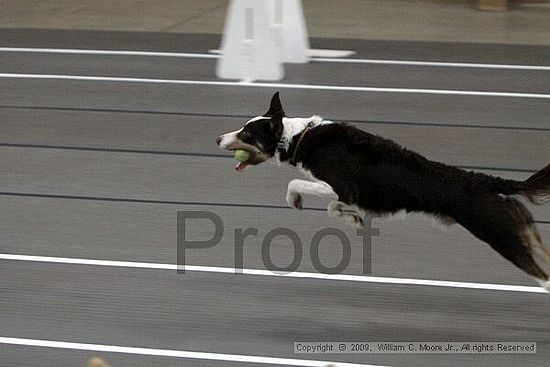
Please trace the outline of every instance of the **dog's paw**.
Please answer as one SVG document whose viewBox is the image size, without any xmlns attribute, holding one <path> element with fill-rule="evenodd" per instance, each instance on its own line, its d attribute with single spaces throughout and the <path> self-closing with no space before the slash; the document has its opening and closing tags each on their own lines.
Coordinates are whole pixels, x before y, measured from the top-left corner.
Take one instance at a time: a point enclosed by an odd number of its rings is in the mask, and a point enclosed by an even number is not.
<svg viewBox="0 0 550 367">
<path fill-rule="evenodd" d="M 292 207 L 296 209 L 303 209 L 303 201 L 302 197 L 303 196 L 296 192 L 287 191 L 286 202 Z"/>
<path fill-rule="evenodd" d="M 342 202 L 338 201 L 331 201 L 328 206 L 327 208 L 327 212 L 329 217 L 342 217 L 343 213 L 342 209 L 346 205 Z"/>
<path fill-rule="evenodd" d="M 345 211 L 343 209 L 345 205 L 343 202 L 337 201 L 333 201 L 329 203 L 327 209 L 328 215 L 331 217 L 339 218 L 346 223 L 351 225 L 357 228 L 362 228 L 364 225 L 363 217 L 359 214 L 355 212 Z"/>
<path fill-rule="evenodd" d="M 353 213 L 343 213 L 342 218 L 345 222 L 351 225 L 356 228 L 362 228 L 364 227 L 364 223 L 363 219 L 359 214 Z"/>
</svg>

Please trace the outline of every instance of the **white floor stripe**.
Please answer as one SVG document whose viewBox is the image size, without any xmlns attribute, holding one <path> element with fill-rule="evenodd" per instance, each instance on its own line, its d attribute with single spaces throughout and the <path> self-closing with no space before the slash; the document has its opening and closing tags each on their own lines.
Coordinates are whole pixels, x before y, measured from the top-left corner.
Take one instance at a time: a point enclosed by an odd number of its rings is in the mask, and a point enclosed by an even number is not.
<svg viewBox="0 0 550 367">
<path fill-rule="evenodd" d="M 314 360 L 282 358 L 246 355 L 217 353 L 162 349 L 118 346 L 109 345 L 78 343 L 47 340 L 4 337 L 0 337 L 0 344 L 18 345 L 62 349 L 91 351 L 98 352 L 127 354 L 190 359 L 222 361 L 230 362 L 249 363 L 266 364 L 290 366 L 299 366 L 326 367 L 330 365 L 337 367 L 383 367 L 373 365 L 335 362 Z"/>
<path fill-rule="evenodd" d="M 157 57 L 182 58 L 218 59 L 219 55 L 212 54 L 190 53 L 162 52 L 141 51 L 121 50 L 102 50 L 80 49 L 68 49 L 46 48 L 26 48 L 4 47 L 0 47 L 0 52 L 23 53 L 35 53 L 58 54 L 94 55 L 111 56 L 134 56 Z"/>
<path fill-rule="evenodd" d="M 550 94 L 476 91 L 456 90 L 401 88 L 365 87 L 297 84 L 273 83 L 250 82 L 210 81 L 185 80 L 171 79 L 156 79 L 124 77 L 87 76 L 75 75 L 41 74 L 0 73 L 0 78 L 15 79 L 32 79 L 55 80 L 85 81 L 104 82 L 137 83 L 167 84 L 188 85 L 213 86 L 236 87 L 244 87 L 292 89 L 365 92 L 384 93 L 419 94 L 444 95 L 474 96 L 516 98 L 541 99 L 550 99 Z"/>
<path fill-rule="evenodd" d="M 315 57 L 311 60 L 315 62 L 340 63 L 374 64 L 389 65 L 412 66 L 446 67 L 467 68 L 500 69 L 521 70 L 546 71 L 550 71 L 550 66 L 536 65 L 495 64 L 485 63 L 444 62 L 432 61 L 398 60 L 374 59 L 339 58 L 330 57 Z M 102 50 L 80 49 L 39 48 L 0 47 L 0 52 L 37 53 L 68 54 L 95 55 L 120 56 L 170 57 L 175 58 L 191 58 L 214 59 L 219 58 L 220 54 L 204 53 L 189 53 L 167 52 L 134 51 L 120 50 Z"/>
<path fill-rule="evenodd" d="M 319 57 L 311 60 L 317 62 L 363 64 L 397 65 L 402 66 L 418 66 L 441 67 L 470 68 L 493 69 L 523 70 L 532 71 L 550 71 L 550 66 L 530 65 L 497 64 L 479 63 L 446 62 L 415 61 L 403 60 L 364 59 L 347 59 Z"/>
<path fill-rule="evenodd" d="M 535 293 L 547 293 L 544 289 L 539 287 L 511 285 L 462 282 L 434 280 L 366 276 L 356 275 L 312 273 L 304 272 L 294 272 L 282 275 L 274 273 L 268 270 L 252 269 L 242 269 L 242 274 L 249 275 L 312 279 L 387 284 L 444 287 L 487 290 L 520 292 Z M 7 260 L 52 263 L 131 268 L 167 270 L 177 271 L 178 267 L 174 264 L 136 262 L 86 259 L 76 258 L 52 257 L 9 254 L 0 254 L 0 260 Z M 216 267 L 208 266 L 186 265 L 184 271 L 214 273 L 235 274 L 237 270 L 227 267 Z"/>
</svg>

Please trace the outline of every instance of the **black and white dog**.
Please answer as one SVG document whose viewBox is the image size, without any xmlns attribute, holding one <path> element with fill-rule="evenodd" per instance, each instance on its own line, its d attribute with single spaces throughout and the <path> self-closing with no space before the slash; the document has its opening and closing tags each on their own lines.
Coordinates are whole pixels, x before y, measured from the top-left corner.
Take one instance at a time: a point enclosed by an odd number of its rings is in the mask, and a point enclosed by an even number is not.
<svg viewBox="0 0 550 367">
<path fill-rule="evenodd" d="M 307 118 L 286 118 L 278 94 L 274 94 L 268 112 L 247 121 L 243 128 L 220 136 L 216 140 L 220 148 L 228 150 L 244 149 L 250 153 L 249 159 L 236 165 L 237 171 L 273 158 L 278 162 L 286 162 L 299 168 L 308 180 L 296 179 L 289 181 L 286 199 L 288 204 L 297 209 L 302 209 L 302 195 L 314 195 L 331 199 L 328 209 L 329 216 L 339 218 L 353 225 L 361 226 L 363 212 L 390 214 L 403 210 L 407 212 L 422 212 L 435 216 L 447 224 L 458 222 L 477 237 L 486 242 L 508 260 L 533 277 L 546 289 L 550 290 L 550 251 L 545 249 L 530 212 L 514 195 L 522 195 L 537 205 L 550 198 L 550 165 L 522 182 L 467 171 L 430 160 L 391 141 L 342 123 L 336 123 L 314 116 Z M 357 206 L 361 211 L 353 212 L 341 210 L 347 205 Z"/>
</svg>

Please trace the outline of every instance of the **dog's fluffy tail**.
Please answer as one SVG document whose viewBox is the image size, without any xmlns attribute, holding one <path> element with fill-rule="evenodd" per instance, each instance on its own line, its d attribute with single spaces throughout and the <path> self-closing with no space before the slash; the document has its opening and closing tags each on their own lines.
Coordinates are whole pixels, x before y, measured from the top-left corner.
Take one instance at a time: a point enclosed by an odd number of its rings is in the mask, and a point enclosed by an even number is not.
<svg viewBox="0 0 550 367">
<path fill-rule="evenodd" d="M 455 220 L 480 239 L 487 243 L 495 250 L 522 270 L 536 279 L 541 285 L 550 291 L 550 252 L 544 245 L 540 235 L 535 225 L 533 217 L 526 207 L 518 199 L 511 197 L 503 198 L 495 194 L 489 194 L 472 197 L 467 208 L 464 207 L 456 213 Z"/>
<path fill-rule="evenodd" d="M 549 165 L 534 174 L 525 181 L 510 180 L 492 176 L 484 175 L 479 176 L 482 180 L 486 180 L 486 184 L 490 186 L 491 191 L 499 194 L 508 195 L 520 195 L 526 197 L 531 202 L 539 205 L 550 201 L 550 165 Z"/>
<path fill-rule="evenodd" d="M 550 164 L 544 168 L 533 175 L 523 182 L 523 187 L 520 193 L 528 198 L 532 202 L 536 204 L 541 204 L 550 201 Z"/>
</svg>

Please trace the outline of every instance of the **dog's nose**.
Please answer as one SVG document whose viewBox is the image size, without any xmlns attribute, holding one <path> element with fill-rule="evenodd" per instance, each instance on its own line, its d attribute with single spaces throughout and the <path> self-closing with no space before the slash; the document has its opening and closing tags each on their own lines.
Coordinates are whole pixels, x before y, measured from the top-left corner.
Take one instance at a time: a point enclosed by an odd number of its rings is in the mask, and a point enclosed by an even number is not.
<svg viewBox="0 0 550 367">
<path fill-rule="evenodd" d="M 221 136 L 218 136 L 215 140 L 218 146 L 219 144 L 220 146 L 220 144 L 222 140 Z"/>
</svg>

